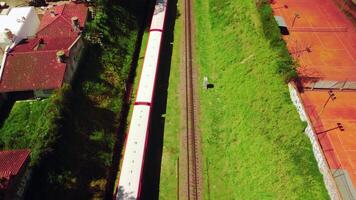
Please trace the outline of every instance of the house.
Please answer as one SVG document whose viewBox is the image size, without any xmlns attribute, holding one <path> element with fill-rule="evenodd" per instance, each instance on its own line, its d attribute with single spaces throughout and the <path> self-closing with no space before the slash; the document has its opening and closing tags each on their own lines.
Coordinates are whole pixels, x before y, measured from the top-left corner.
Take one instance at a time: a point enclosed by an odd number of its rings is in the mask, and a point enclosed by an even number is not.
<svg viewBox="0 0 356 200">
<path fill-rule="evenodd" d="M 33 7 L 17 7 L 19 8 L 3 9 L 0 14 L 0 59 L 1 67 L 3 63 L 4 54 L 25 38 L 34 37 L 40 24 L 38 16 L 37 16 Z"/>
<path fill-rule="evenodd" d="M 8 52 L 4 64 L 3 70 L 0 76 L 0 93 L 28 91 L 33 91 L 35 97 L 47 97 L 56 89 L 60 88 L 62 84 L 70 82 L 78 66 L 79 62 L 84 46 L 84 42 L 81 33 L 86 23 L 88 12 L 88 8 L 83 4 L 77 4 L 72 3 L 54 7 L 47 11 L 42 18 L 37 32 L 35 38 L 27 39 L 23 40 Z"/>
<path fill-rule="evenodd" d="M 0 199 L 8 200 L 12 199 L 16 196 L 19 189 L 21 189 L 19 186 L 22 179 L 25 173 L 29 160 L 30 154 L 30 150 L 25 149 L 23 150 L 12 150 L 0 151 Z"/>
<path fill-rule="evenodd" d="M 7 57 L 7 53 L 17 44 L 25 38 L 34 37 L 40 24 L 39 18 L 38 18 L 33 7 L 21 7 L 19 8 L 3 9 L 0 13 L 0 77 L 3 70 L 3 66 L 5 62 L 5 58 Z M 7 97 L 6 93 L 0 93 L 0 108 Z"/>
</svg>

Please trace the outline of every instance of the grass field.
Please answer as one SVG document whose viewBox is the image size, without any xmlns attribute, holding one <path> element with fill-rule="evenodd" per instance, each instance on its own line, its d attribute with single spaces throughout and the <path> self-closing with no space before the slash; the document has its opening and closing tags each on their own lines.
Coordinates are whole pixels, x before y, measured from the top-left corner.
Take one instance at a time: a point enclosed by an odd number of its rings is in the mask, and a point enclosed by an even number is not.
<svg viewBox="0 0 356 200">
<path fill-rule="evenodd" d="M 174 43 L 170 71 L 168 92 L 167 107 L 165 118 L 165 122 L 163 148 L 161 170 L 160 184 L 159 199 L 166 200 L 177 199 L 177 161 L 179 153 L 180 115 L 180 104 L 179 100 L 180 96 L 179 91 L 179 87 L 180 79 L 179 79 L 181 59 L 181 45 L 183 30 L 183 17 L 179 15 L 175 22 L 174 33 Z M 180 13 L 182 9 L 182 1 L 178 1 L 177 8 L 177 13 Z"/>
<path fill-rule="evenodd" d="M 257 2 L 257 8 L 255 1 L 237 0 L 195 0 L 195 14 L 197 25 L 197 55 L 200 68 L 200 82 L 203 76 L 208 76 L 210 82 L 216 87 L 208 90 L 200 89 L 201 111 L 201 126 L 203 140 L 205 195 L 205 199 L 329 199 L 317 166 L 308 138 L 303 133 L 305 126 L 300 120 L 297 113 L 290 100 L 286 80 L 295 75 L 292 65 L 293 63 L 288 54 L 272 15 L 269 5 Z"/>
</svg>

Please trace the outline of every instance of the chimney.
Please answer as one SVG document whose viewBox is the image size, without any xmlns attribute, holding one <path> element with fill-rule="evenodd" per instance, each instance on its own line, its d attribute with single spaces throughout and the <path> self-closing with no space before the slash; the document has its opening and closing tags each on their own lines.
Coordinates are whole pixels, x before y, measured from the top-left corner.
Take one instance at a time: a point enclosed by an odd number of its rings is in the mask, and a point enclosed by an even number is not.
<svg viewBox="0 0 356 200">
<path fill-rule="evenodd" d="M 72 26 L 72 27 L 75 32 L 79 32 L 80 30 L 80 25 L 78 17 L 75 16 L 71 18 Z"/>
<path fill-rule="evenodd" d="M 65 52 L 62 50 L 59 51 L 58 50 L 56 54 L 57 58 L 57 62 L 60 63 L 64 63 L 65 59 Z"/>
<path fill-rule="evenodd" d="M 56 15 L 54 10 L 52 10 L 54 9 L 50 10 L 50 13 L 51 17 L 55 17 Z"/>
<path fill-rule="evenodd" d="M 14 36 L 10 29 L 6 28 L 4 30 L 4 34 L 6 38 L 7 39 L 11 41 L 13 40 Z"/>
</svg>

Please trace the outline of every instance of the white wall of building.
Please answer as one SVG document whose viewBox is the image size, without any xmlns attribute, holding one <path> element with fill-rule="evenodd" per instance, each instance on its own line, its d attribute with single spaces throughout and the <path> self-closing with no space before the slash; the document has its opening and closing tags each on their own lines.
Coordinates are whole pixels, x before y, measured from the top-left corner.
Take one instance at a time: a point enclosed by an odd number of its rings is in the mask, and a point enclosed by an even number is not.
<svg viewBox="0 0 356 200">
<path fill-rule="evenodd" d="M 2 75 L 3 70 L 3 66 L 6 60 L 7 54 L 10 50 L 22 40 L 31 37 L 35 36 L 40 25 L 40 21 L 35 11 L 34 7 L 16 7 L 18 8 L 13 8 L 5 15 L 0 15 L 0 49 L 1 47 L 0 56 L 0 80 Z M 5 33 L 5 29 L 9 29 L 14 36 L 10 41 Z"/>
<path fill-rule="evenodd" d="M 6 15 L 0 15 L 0 44 L 6 44 L 12 47 L 19 43 L 20 41 L 24 39 L 35 35 L 38 29 L 40 22 L 38 17 L 35 11 L 34 7 L 19 7 L 17 8 L 11 8 L 10 12 Z M 8 40 L 4 32 L 5 29 L 10 29 L 14 36 L 13 40 Z"/>
</svg>

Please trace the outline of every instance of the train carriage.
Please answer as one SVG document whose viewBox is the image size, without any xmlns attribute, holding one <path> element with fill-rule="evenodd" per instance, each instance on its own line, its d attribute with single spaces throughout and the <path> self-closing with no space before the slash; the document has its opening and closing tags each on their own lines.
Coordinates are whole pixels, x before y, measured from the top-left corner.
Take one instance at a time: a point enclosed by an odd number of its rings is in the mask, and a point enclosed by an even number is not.
<svg viewBox="0 0 356 200">
<path fill-rule="evenodd" d="M 125 147 L 125 151 L 117 190 L 116 199 L 122 200 L 131 199 L 140 199 L 142 176 L 143 169 L 148 137 L 149 137 L 149 125 L 154 93 L 159 60 L 159 57 L 163 34 L 167 7 L 167 0 L 157 0 L 153 14 L 147 46 L 145 54 L 143 67 L 138 88 L 130 125 Z"/>
</svg>

